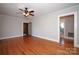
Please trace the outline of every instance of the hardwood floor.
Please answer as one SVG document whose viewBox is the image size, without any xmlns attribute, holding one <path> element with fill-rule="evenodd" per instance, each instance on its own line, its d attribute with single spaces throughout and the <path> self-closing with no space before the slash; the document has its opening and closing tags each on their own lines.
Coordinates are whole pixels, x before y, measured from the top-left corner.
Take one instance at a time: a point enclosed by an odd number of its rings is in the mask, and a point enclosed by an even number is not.
<svg viewBox="0 0 79 59">
<path fill-rule="evenodd" d="M 74 54 L 72 55 L 76 54 L 79 54 L 79 49 L 77 48 L 69 47 L 65 46 L 66 44 L 66 42 L 64 46 L 63 44 L 63 46 L 58 43 L 51 41 L 39 38 L 31 36 L 27 36 L 25 37 L 20 37 L 8 39 L 0 40 L 0 54 L 3 55 L 65 55 L 63 54 L 69 55 Z"/>
<path fill-rule="evenodd" d="M 60 44 L 65 47 L 73 48 L 74 46 L 74 40 L 68 39 L 60 39 Z"/>
</svg>

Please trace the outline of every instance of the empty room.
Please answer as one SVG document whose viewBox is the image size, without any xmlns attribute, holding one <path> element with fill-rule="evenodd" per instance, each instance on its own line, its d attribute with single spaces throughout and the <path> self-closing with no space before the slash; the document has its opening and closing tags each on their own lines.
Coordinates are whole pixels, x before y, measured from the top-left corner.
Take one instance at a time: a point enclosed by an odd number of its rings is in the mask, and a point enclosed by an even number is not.
<svg viewBox="0 0 79 59">
<path fill-rule="evenodd" d="M 79 3 L 0 3 L 0 55 L 79 55 L 79 25 L 78 27 L 79 23 Z"/>
</svg>

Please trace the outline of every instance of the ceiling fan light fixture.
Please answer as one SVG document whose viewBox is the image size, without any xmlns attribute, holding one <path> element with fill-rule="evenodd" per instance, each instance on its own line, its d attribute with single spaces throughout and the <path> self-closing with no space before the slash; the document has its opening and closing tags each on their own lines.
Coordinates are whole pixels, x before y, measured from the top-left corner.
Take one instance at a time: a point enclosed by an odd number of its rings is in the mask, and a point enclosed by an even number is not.
<svg viewBox="0 0 79 59">
<path fill-rule="evenodd" d="M 25 15 L 25 16 L 29 16 L 29 13 L 28 13 L 26 14 Z"/>
<path fill-rule="evenodd" d="M 28 16 L 35 16 L 33 14 L 34 10 L 32 10 L 28 11 L 28 8 L 25 8 L 25 10 L 21 9 L 18 10 L 21 10 L 23 13 L 22 14 L 27 17 Z"/>
<path fill-rule="evenodd" d="M 23 15 L 26 15 L 26 13 L 23 13 Z"/>
</svg>

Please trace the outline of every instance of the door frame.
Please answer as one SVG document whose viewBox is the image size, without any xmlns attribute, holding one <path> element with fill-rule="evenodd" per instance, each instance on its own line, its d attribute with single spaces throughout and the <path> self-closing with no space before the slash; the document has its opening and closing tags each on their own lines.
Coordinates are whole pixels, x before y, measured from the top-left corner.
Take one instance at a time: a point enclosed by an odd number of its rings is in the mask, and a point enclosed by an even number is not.
<svg viewBox="0 0 79 59">
<path fill-rule="evenodd" d="M 60 44 L 60 17 L 65 16 L 72 15 L 73 13 L 74 17 L 74 47 L 77 47 L 77 11 L 73 12 L 71 12 L 59 15 L 58 18 L 58 41 Z"/>
<path fill-rule="evenodd" d="M 22 22 L 22 29 L 21 27 L 22 33 L 22 37 L 24 33 L 23 32 L 23 23 L 28 23 L 29 26 L 29 23 L 31 23 L 31 27 L 32 26 L 32 22 L 26 22 Z M 30 31 L 32 32 L 32 30 Z M 32 33 L 30 34 L 32 35 Z"/>
</svg>

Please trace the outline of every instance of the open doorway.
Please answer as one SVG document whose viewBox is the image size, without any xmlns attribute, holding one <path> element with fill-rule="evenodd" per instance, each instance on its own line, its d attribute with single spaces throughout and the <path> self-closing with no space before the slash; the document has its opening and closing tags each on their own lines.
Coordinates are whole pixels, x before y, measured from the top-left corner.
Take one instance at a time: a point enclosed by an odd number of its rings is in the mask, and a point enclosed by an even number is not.
<svg viewBox="0 0 79 59">
<path fill-rule="evenodd" d="M 26 36 L 31 35 L 31 22 L 29 23 L 23 23 L 23 36 Z"/>
<path fill-rule="evenodd" d="M 61 16 L 59 22 L 60 20 L 60 44 L 65 46 L 66 47 L 74 47 L 74 14 L 71 15 Z"/>
<path fill-rule="evenodd" d="M 23 36 L 29 35 L 28 34 L 28 23 L 23 23 Z"/>
</svg>

